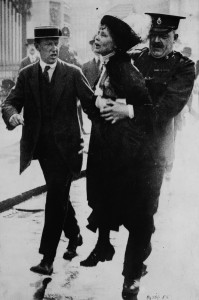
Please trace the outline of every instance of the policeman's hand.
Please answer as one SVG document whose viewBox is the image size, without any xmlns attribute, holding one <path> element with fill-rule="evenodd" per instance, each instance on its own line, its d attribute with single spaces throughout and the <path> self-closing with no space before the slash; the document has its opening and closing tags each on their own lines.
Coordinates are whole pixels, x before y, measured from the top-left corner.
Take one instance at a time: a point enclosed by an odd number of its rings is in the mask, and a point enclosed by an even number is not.
<svg viewBox="0 0 199 300">
<path fill-rule="evenodd" d="M 110 100 L 108 100 L 107 106 L 100 110 L 101 116 L 103 118 L 107 121 L 109 121 L 113 124 L 122 119 L 130 117 L 129 116 L 129 110 L 127 105 L 125 104 L 118 103 L 114 101 Z"/>
<path fill-rule="evenodd" d="M 10 125 L 13 125 L 11 126 L 15 127 L 19 125 L 24 125 L 24 119 L 22 115 L 18 114 L 13 114 L 10 119 L 9 121 Z"/>
</svg>

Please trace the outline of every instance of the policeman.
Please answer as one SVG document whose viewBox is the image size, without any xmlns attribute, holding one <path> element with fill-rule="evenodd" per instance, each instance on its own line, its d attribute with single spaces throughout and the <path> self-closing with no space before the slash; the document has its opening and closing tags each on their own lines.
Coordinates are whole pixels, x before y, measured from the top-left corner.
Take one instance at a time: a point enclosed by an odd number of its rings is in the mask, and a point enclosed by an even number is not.
<svg viewBox="0 0 199 300">
<path fill-rule="evenodd" d="M 166 159 L 166 171 L 171 171 L 174 159 L 174 144 L 176 132 L 174 125 L 174 117 L 177 116 L 187 102 L 187 95 L 190 95 L 192 88 L 194 73 L 193 67 L 193 62 L 189 59 L 185 57 L 179 52 L 174 51 L 173 47 L 178 37 L 176 31 L 178 28 L 180 19 L 185 19 L 184 17 L 178 16 L 160 14 L 150 13 L 145 13 L 151 16 L 152 20 L 152 27 L 149 36 L 149 48 L 144 49 L 132 56 L 135 64 L 144 76 L 153 102 L 155 106 L 158 118 L 158 130 L 161 140 L 162 153 Z"/>
<path fill-rule="evenodd" d="M 155 230 L 154 223 L 154 214 L 157 212 L 160 192 L 168 156 L 172 154 L 174 138 L 174 118 L 183 108 L 187 102 L 192 91 L 195 75 L 194 64 L 189 58 L 185 57 L 179 52 L 174 51 L 173 47 L 178 37 L 176 31 L 178 27 L 180 19 L 184 19 L 184 17 L 151 13 L 146 13 L 152 17 L 152 24 L 149 36 L 149 47 L 135 52 L 131 54 L 134 63 L 144 76 L 152 102 L 152 109 L 153 129 L 150 129 L 136 159 L 135 167 L 135 185 L 132 200 L 135 205 L 135 210 L 130 212 L 132 217 L 130 222 L 125 227 L 129 230 L 129 235 L 125 255 L 123 272 L 124 280 L 122 295 L 124 299 L 132 299 L 139 291 L 141 278 L 144 265 L 143 263 L 150 254 L 151 250 L 151 237 Z M 122 108 L 120 113 L 119 104 L 106 109 L 106 113 L 111 117 L 122 118 Z"/>
<path fill-rule="evenodd" d="M 139 178 L 140 182 L 143 182 L 143 188 L 146 191 L 138 196 L 145 202 L 146 214 L 151 222 L 147 226 L 144 236 L 148 239 L 148 250 L 150 247 L 150 235 L 154 232 L 153 219 L 153 214 L 157 211 L 159 196 L 166 164 L 169 160 L 173 162 L 174 140 L 174 118 L 183 108 L 187 102 L 192 91 L 195 75 L 194 64 L 189 58 L 185 57 L 179 52 L 174 51 L 173 47 L 178 37 L 176 31 L 178 27 L 180 19 L 184 19 L 184 17 L 151 13 L 146 13 L 152 17 L 152 25 L 149 36 L 149 48 L 145 48 L 132 55 L 135 64 L 144 76 L 152 100 L 153 106 L 154 129 L 148 137 L 145 147 L 151 155 L 151 159 L 145 161 L 142 167 L 145 172 Z M 130 232 L 125 258 L 123 274 L 125 278 L 123 288 L 123 294 L 124 298 L 130 294 L 139 291 L 139 282 L 140 278 L 139 271 L 136 278 L 132 278 L 137 275 L 133 273 L 133 269 L 136 264 L 136 255 L 133 259 L 131 252 L 133 248 L 133 237 Z M 149 250 L 147 256 L 143 256 L 143 260 L 150 254 Z M 151 186 L 149 187 L 147 181 L 147 177 Z"/>
</svg>

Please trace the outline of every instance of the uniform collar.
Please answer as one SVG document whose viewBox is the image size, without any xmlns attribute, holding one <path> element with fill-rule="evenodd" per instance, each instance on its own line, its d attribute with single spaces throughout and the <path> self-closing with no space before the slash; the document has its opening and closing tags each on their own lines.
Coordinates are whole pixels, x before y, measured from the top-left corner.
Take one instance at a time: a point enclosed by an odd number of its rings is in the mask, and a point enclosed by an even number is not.
<svg viewBox="0 0 199 300">
<path fill-rule="evenodd" d="M 157 58 L 153 57 L 150 53 L 150 50 L 148 50 L 148 55 L 155 60 L 160 60 L 158 61 L 162 60 L 166 60 L 172 57 L 173 57 L 174 53 L 174 51 L 171 51 L 168 55 L 161 58 Z"/>
</svg>

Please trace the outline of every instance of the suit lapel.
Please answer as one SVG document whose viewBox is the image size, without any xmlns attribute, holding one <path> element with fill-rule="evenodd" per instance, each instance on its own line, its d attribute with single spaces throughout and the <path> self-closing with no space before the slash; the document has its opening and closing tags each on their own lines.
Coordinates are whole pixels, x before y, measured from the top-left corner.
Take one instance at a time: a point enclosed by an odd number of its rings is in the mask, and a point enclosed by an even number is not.
<svg viewBox="0 0 199 300">
<path fill-rule="evenodd" d="M 94 65 L 94 70 L 95 74 L 97 74 L 96 78 L 97 77 L 99 76 L 101 72 L 100 67 L 97 63 L 94 57 L 93 61 Z"/>
<path fill-rule="evenodd" d="M 57 104 L 60 99 L 62 93 L 65 85 L 66 85 L 66 78 L 67 74 L 66 70 L 61 62 L 58 60 L 55 72 L 54 83 L 55 81 L 54 85 L 53 96 L 52 106 L 53 112 Z"/>
<path fill-rule="evenodd" d="M 32 77 L 30 79 L 30 84 L 32 92 L 34 96 L 35 97 L 33 97 L 39 109 L 40 107 L 40 101 L 39 84 L 39 61 L 33 65 L 32 68 L 33 72 L 32 70 Z"/>
<path fill-rule="evenodd" d="M 67 73 L 65 69 L 59 60 L 58 60 L 55 72 L 55 76 L 54 80 L 55 82 L 53 91 L 53 95 L 52 108 L 54 112 L 54 110 L 61 96 L 63 90 L 66 83 L 66 79 Z M 39 61 L 33 65 L 32 77 L 30 79 L 30 84 L 32 92 L 34 96 L 35 97 L 33 97 L 39 109 L 40 107 L 40 102 L 39 83 Z"/>
</svg>

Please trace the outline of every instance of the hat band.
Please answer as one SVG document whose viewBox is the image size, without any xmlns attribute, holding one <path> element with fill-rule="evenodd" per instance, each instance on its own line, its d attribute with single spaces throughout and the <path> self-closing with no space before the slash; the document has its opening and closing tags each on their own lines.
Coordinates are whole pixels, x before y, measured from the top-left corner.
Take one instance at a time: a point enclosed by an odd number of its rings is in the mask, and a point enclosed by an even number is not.
<svg viewBox="0 0 199 300">
<path fill-rule="evenodd" d="M 167 33 L 173 30 L 176 30 L 176 28 L 171 26 L 166 28 L 164 27 L 155 27 L 151 28 L 150 32 L 160 32 Z"/>
<path fill-rule="evenodd" d="M 40 38 L 53 37 L 57 37 L 61 36 L 61 35 L 59 30 L 55 28 L 56 29 L 52 28 L 54 29 L 44 29 L 38 28 L 40 29 L 35 29 L 35 38 Z"/>
</svg>

